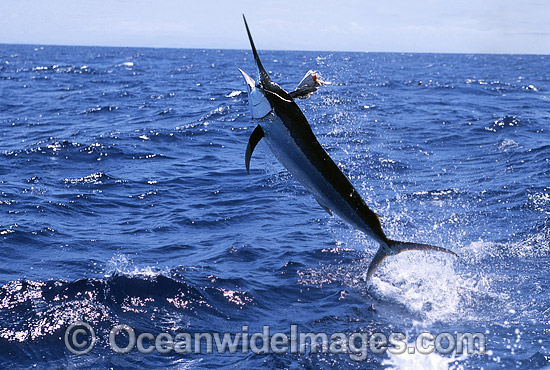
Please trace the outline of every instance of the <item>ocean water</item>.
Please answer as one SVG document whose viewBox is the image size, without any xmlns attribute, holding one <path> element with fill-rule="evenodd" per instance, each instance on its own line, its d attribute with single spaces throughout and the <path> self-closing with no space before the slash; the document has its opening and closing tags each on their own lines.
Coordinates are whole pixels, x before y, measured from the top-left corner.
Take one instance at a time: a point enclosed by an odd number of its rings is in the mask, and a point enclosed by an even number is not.
<svg viewBox="0 0 550 370">
<path fill-rule="evenodd" d="M 252 74 L 254 66 L 250 51 L 0 45 L 0 364 L 1 368 L 76 369 L 84 368 L 241 369 L 541 369 L 550 367 L 550 56 L 353 53 L 261 51 L 262 61 L 277 83 L 291 91 L 308 69 L 316 69 L 328 83 L 309 99 L 298 102 L 322 145 L 378 214 L 388 237 L 446 246 L 461 257 L 412 251 L 387 259 L 368 284 L 363 276 L 377 246 L 367 237 L 321 209 L 310 194 L 291 177 L 261 142 L 255 151 L 248 176 L 244 164 L 244 151 L 255 124 L 250 117 L 244 85 L 237 66 Z M 256 333 L 268 324 L 272 332 L 290 333 L 293 324 L 306 333 L 404 333 L 410 346 L 419 333 L 482 333 L 486 339 L 486 353 L 391 354 L 370 352 L 361 362 L 354 361 L 348 353 L 254 353 L 240 349 L 235 353 L 208 353 L 204 341 L 199 353 L 115 353 L 108 342 L 112 326 L 126 323 L 138 333 Z M 64 340 L 68 327 L 78 320 L 89 324 L 98 339 L 86 356 L 70 353 Z M 131 334 L 118 333 L 118 343 L 128 343 Z"/>
</svg>

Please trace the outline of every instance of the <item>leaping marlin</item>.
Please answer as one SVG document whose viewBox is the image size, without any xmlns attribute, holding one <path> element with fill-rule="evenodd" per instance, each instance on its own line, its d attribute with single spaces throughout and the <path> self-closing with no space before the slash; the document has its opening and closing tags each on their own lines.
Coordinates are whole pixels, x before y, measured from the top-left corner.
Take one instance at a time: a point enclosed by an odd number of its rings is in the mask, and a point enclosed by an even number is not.
<svg viewBox="0 0 550 370">
<path fill-rule="evenodd" d="M 257 83 L 243 71 L 239 69 L 247 83 L 248 99 L 253 119 L 258 120 L 258 125 L 250 136 L 245 155 L 245 164 L 248 173 L 252 151 L 263 137 L 278 160 L 303 186 L 309 190 L 322 208 L 330 214 L 335 213 L 354 227 L 362 231 L 377 241 L 381 245 L 367 269 L 367 280 L 371 278 L 375 270 L 386 257 L 410 250 L 427 250 L 444 252 L 456 255 L 453 251 L 440 247 L 410 242 L 397 241 L 388 238 L 383 231 L 378 216 L 366 204 L 358 192 L 322 147 L 315 136 L 306 118 L 293 98 L 305 98 L 323 84 L 312 71 L 308 72 L 295 91 L 288 93 L 272 80 L 262 65 L 253 41 L 246 19 L 243 15 L 245 25 L 258 71 Z"/>
</svg>

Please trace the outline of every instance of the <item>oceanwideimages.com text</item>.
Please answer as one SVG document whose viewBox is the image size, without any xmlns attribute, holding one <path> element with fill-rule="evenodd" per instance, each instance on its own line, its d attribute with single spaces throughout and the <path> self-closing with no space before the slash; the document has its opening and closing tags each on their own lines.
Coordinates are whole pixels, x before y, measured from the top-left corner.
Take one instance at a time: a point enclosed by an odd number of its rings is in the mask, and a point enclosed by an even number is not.
<svg viewBox="0 0 550 370">
<path fill-rule="evenodd" d="M 411 354 L 418 353 L 427 355 L 436 352 L 443 355 L 453 353 L 484 354 L 486 349 L 486 339 L 484 333 L 450 333 L 444 332 L 435 334 L 428 332 L 420 333 L 413 338 L 408 339 L 404 333 L 384 333 L 380 332 L 370 333 L 360 332 L 348 333 L 338 332 L 329 334 L 321 332 L 314 333 L 300 331 L 298 325 L 291 325 L 288 332 L 273 332 L 268 325 L 263 326 L 261 331 L 251 332 L 249 325 L 243 325 L 240 332 L 232 333 L 207 332 L 201 333 L 180 332 L 176 333 L 164 332 L 160 333 L 138 332 L 127 324 L 119 324 L 112 327 L 108 336 L 108 346 L 114 353 L 125 354 L 137 351 L 143 354 L 157 353 L 171 355 L 229 353 L 280 354 L 303 354 L 314 353 L 347 354 L 352 361 L 364 361 L 369 353 L 380 354 L 387 352 L 398 355 L 407 353 Z M 66 329 L 64 337 L 66 348 L 74 354 L 83 355 L 90 353 L 98 341 L 95 332 L 90 324 L 80 321 L 72 324 Z"/>
</svg>

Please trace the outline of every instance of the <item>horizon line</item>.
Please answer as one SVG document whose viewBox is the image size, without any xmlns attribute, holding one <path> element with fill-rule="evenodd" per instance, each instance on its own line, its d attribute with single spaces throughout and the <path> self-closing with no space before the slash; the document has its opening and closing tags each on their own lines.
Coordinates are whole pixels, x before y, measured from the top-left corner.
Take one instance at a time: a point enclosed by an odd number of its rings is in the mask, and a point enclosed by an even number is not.
<svg viewBox="0 0 550 370">
<path fill-rule="evenodd" d="M 443 52 L 439 51 L 370 51 L 344 50 L 315 50 L 293 49 L 257 49 L 260 51 L 266 51 L 270 52 L 277 51 L 306 52 L 342 53 L 367 53 L 404 54 L 435 54 L 458 55 L 513 55 L 520 56 L 524 55 L 529 56 L 550 56 L 550 54 L 532 53 L 525 52 L 521 53 L 482 52 L 451 52 L 447 51 Z M 54 44 L 32 43 L 20 43 L 0 42 L 0 45 L 23 46 L 34 46 L 73 47 L 106 48 L 124 48 L 128 49 L 132 48 L 139 49 L 170 49 L 193 50 L 213 50 L 244 51 L 251 51 L 248 49 L 226 48 L 203 47 L 205 48 L 191 47 L 163 46 L 143 46 L 101 45 L 69 44 Z"/>
</svg>

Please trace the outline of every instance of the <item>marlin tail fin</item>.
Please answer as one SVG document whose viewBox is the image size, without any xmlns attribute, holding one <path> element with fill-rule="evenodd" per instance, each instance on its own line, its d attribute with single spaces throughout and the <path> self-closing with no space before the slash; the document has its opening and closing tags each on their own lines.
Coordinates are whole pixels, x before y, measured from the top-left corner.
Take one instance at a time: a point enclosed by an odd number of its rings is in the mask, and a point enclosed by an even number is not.
<svg viewBox="0 0 550 370">
<path fill-rule="evenodd" d="M 377 268 L 385 258 L 391 255 L 395 255 L 400 253 L 404 251 L 416 250 L 429 251 L 438 251 L 448 253 L 453 255 L 458 256 L 457 254 L 447 249 L 440 247 L 424 244 L 391 240 L 390 239 L 388 245 L 383 245 L 379 248 L 377 252 L 373 258 L 368 268 L 367 273 L 367 281 L 371 278 Z"/>
</svg>

